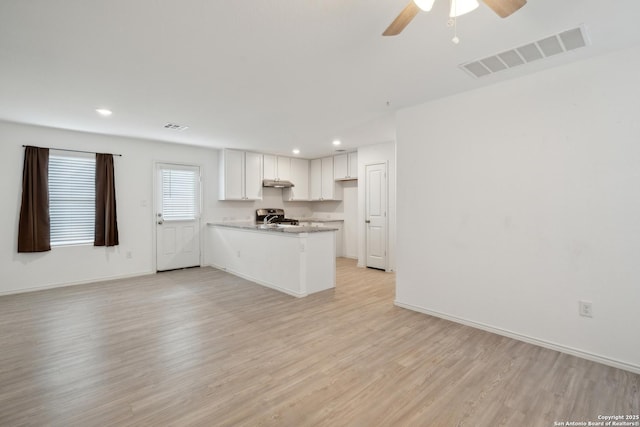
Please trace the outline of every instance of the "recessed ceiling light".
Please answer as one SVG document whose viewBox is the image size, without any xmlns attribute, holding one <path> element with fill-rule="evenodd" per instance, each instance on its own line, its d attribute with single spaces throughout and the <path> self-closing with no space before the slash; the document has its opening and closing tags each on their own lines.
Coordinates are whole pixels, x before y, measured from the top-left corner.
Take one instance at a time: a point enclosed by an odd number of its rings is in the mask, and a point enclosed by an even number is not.
<svg viewBox="0 0 640 427">
<path fill-rule="evenodd" d="M 300 150 L 298 149 L 293 149 L 292 152 L 294 154 L 299 154 L 300 152 Z"/>
<path fill-rule="evenodd" d="M 103 116 L 108 116 L 112 115 L 112 111 L 108 109 L 100 108 L 99 108 L 95 110 L 97 113 Z"/>
<path fill-rule="evenodd" d="M 339 146 L 341 143 L 341 141 L 337 139 L 333 141 L 333 145 L 335 146 Z"/>
</svg>

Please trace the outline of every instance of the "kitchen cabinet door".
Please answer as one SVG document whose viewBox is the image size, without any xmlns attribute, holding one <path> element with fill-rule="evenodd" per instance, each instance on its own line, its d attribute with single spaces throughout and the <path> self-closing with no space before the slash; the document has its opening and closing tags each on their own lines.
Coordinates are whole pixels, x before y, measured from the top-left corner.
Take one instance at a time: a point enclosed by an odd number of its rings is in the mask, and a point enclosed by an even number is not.
<svg viewBox="0 0 640 427">
<path fill-rule="evenodd" d="M 245 155 L 245 200 L 262 200 L 262 177 L 263 173 L 262 171 L 263 155 L 258 153 L 246 152 Z"/>
<path fill-rule="evenodd" d="M 358 177 L 358 153 L 356 152 L 351 152 L 353 153 L 348 153 L 348 175 L 350 179 L 357 179 Z"/>
<path fill-rule="evenodd" d="M 334 180 L 346 180 L 357 179 L 357 152 L 353 152 L 334 156 Z"/>
<path fill-rule="evenodd" d="M 234 150 L 226 149 L 220 152 L 219 163 L 219 200 L 262 200 L 262 165 L 263 159 L 261 154 Z"/>
<path fill-rule="evenodd" d="M 277 181 L 282 180 L 291 180 L 291 158 L 272 155 L 268 154 L 263 154 L 263 179 L 268 179 Z"/>
<path fill-rule="evenodd" d="M 335 200 L 342 200 L 342 186 L 334 181 L 333 162 L 333 157 L 326 157 L 324 158 L 311 160 L 310 187 L 310 200 L 314 201 Z"/>
<path fill-rule="evenodd" d="M 348 179 L 348 165 L 349 167 L 348 158 L 348 154 L 342 154 L 334 156 L 334 180 L 341 180 Z"/>
<path fill-rule="evenodd" d="M 219 200 L 244 200 L 244 152 L 235 150 L 224 150 L 220 152 L 219 165 L 220 172 L 219 189 Z"/>
<path fill-rule="evenodd" d="M 333 166 L 333 157 L 326 157 L 321 159 L 321 200 L 333 200 L 335 197 L 335 193 L 334 189 L 335 185 L 333 177 L 334 173 Z"/>
<path fill-rule="evenodd" d="M 276 156 L 272 155 L 264 154 L 263 157 L 263 179 L 276 180 L 278 176 L 277 175 L 277 167 Z"/>
<path fill-rule="evenodd" d="M 282 157 L 278 156 L 276 159 L 277 167 L 277 180 L 287 180 L 291 181 L 291 158 L 287 157 Z"/>
<path fill-rule="evenodd" d="M 290 158 L 291 174 L 290 179 L 294 186 L 295 187 L 283 189 L 283 200 L 290 201 L 300 200 L 301 201 L 306 201 L 310 199 L 309 188 L 309 161 L 305 159 Z"/>
<path fill-rule="evenodd" d="M 322 159 L 315 159 L 310 161 L 310 200 L 321 200 L 322 196 Z"/>
</svg>

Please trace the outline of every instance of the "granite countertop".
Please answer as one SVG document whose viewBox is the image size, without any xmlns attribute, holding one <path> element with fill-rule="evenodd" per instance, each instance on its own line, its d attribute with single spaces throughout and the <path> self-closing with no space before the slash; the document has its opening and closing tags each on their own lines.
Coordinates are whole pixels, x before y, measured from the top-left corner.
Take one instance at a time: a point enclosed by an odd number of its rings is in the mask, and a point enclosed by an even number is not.
<svg viewBox="0 0 640 427">
<path fill-rule="evenodd" d="M 344 219 L 332 219 L 328 218 L 310 217 L 299 217 L 294 219 L 298 220 L 300 222 L 319 222 L 317 223 L 324 222 L 344 222 Z"/>
<path fill-rule="evenodd" d="M 262 224 L 258 224 L 251 222 L 215 222 L 206 224 L 210 226 L 217 226 L 250 230 L 265 232 L 286 233 L 296 234 L 305 233 L 311 233 L 333 231 L 337 231 L 338 229 L 330 227 L 298 226 L 270 224 L 265 228 Z"/>
</svg>

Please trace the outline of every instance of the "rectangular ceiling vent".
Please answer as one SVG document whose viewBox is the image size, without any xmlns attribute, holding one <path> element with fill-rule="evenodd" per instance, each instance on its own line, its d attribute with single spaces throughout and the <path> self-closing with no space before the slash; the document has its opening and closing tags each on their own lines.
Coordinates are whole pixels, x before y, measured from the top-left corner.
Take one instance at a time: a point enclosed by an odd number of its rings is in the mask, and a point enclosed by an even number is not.
<svg viewBox="0 0 640 427">
<path fill-rule="evenodd" d="M 188 127 L 187 126 L 183 126 L 176 124 L 172 123 L 168 123 L 164 125 L 164 128 L 172 130 L 181 131 L 188 129 Z"/>
<path fill-rule="evenodd" d="M 531 62 L 587 46 L 588 40 L 584 26 L 580 26 L 515 48 L 501 53 L 478 60 L 461 64 L 460 63 L 459 67 L 473 76 L 479 78 L 507 69 L 515 67 Z"/>
</svg>

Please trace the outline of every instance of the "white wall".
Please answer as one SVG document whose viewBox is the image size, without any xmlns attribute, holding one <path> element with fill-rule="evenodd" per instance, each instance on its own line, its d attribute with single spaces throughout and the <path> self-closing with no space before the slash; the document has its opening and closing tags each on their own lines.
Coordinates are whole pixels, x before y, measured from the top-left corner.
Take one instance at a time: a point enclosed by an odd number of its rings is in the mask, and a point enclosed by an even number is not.
<svg viewBox="0 0 640 427">
<path fill-rule="evenodd" d="M 363 146 L 358 149 L 358 233 L 359 237 L 358 252 L 358 266 L 363 267 L 366 265 L 366 251 L 365 206 L 365 171 L 366 165 L 381 163 L 387 163 L 388 187 L 388 195 L 389 209 L 388 216 L 387 271 L 394 271 L 396 267 L 396 146 L 394 141 L 385 143 Z"/>
<path fill-rule="evenodd" d="M 3 272 L 0 294 L 17 291 L 148 273 L 154 271 L 153 173 L 154 161 L 182 162 L 201 166 L 204 193 L 215 191 L 217 151 L 147 141 L 60 130 L 55 129 L 0 122 L 0 134 L 2 138 L 0 161 L 4 178 L 2 192 L 6 207 L 0 213 L 0 267 Z M 20 207 L 23 152 L 22 144 L 37 146 L 117 153 L 123 156 L 115 158 L 115 173 L 120 245 L 112 248 L 97 248 L 85 245 L 81 246 L 54 247 L 50 252 L 31 254 L 17 254 L 17 232 Z M 128 251 L 133 255 L 131 259 L 125 258 Z"/>
<path fill-rule="evenodd" d="M 315 218 L 332 219 L 344 219 L 344 206 L 346 201 L 344 193 L 343 195 L 343 199 L 338 201 L 315 201 L 311 203 L 312 212 L 309 215 Z M 338 182 L 340 186 L 344 187 L 343 182 Z"/>
<path fill-rule="evenodd" d="M 253 219 L 257 207 L 284 207 L 288 215 L 308 216 L 311 211 L 309 204 L 303 202 L 283 203 L 281 189 L 264 189 L 264 200 L 253 202 L 234 202 L 218 201 L 218 150 L 144 140 L 101 135 L 25 125 L 0 121 L 0 162 L 4 177 L 1 186 L 5 209 L 0 210 L 0 268 L 3 272 L 0 284 L 0 294 L 149 273 L 155 271 L 154 221 L 153 194 L 154 162 L 181 163 L 199 165 L 202 173 L 203 209 L 202 226 L 211 221 Z M 95 248 L 91 246 L 54 247 L 50 252 L 34 254 L 17 254 L 17 234 L 21 195 L 23 145 L 118 153 L 124 156 L 115 158 L 116 188 L 120 245 L 112 248 Z M 133 255 L 131 259 L 125 258 L 128 251 Z"/>
<path fill-rule="evenodd" d="M 637 334 L 640 293 L 640 113 L 640 49 L 636 49 L 581 62 L 400 111 L 397 118 L 398 240 L 397 304 L 467 323 L 632 370 L 640 372 L 640 341 Z M 592 301 L 594 318 L 578 317 L 578 300 Z"/>
<path fill-rule="evenodd" d="M 209 221 L 213 222 L 228 221 L 238 221 L 255 220 L 255 211 L 259 208 L 283 208 L 287 217 L 307 217 L 311 215 L 312 210 L 312 206 L 311 202 L 284 202 L 282 196 L 282 189 L 278 188 L 263 188 L 263 199 L 256 201 L 218 201 L 218 186 L 207 195 L 206 202 L 208 205 Z M 216 186 L 218 177 L 218 165 L 215 165 L 215 172 Z M 218 152 L 212 149 L 216 156 Z"/>
</svg>

